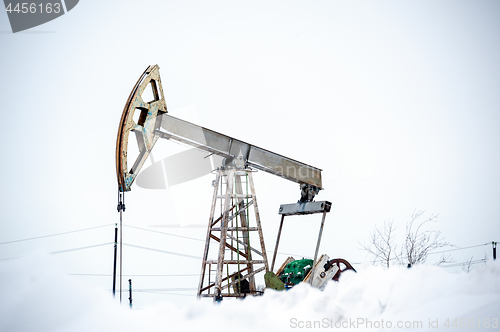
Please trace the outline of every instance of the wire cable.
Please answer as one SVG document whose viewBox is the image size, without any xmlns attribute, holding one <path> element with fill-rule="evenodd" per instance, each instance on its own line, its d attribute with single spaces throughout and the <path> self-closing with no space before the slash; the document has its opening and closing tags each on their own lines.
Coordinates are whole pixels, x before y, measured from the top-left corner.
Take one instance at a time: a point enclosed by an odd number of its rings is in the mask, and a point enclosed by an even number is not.
<svg viewBox="0 0 500 332">
<path fill-rule="evenodd" d="M 466 247 L 461 247 L 453 249 L 446 250 L 437 252 L 433 252 L 429 253 L 429 255 L 434 254 L 443 253 L 447 252 L 460 250 L 467 249 L 489 245 L 490 243 L 489 241 L 488 243 L 477 245 Z"/>
<path fill-rule="evenodd" d="M 114 244 L 114 242 L 110 242 L 106 243 L 100 244 L 88 246 L 76 248 L 63 250 L 58 251 L 50 252 L 50 254 L 58 254 L 75 251 L 87 249 L 103 246 L 107 245 Z"/>
<path fill-rule="evenodd" d="M 107 245 L 114 244 L 114 242 L 107 242 L 109 243 L 105 243 L 88 246 L 75 248 L 68 249 L 50 252 L 47 254 L 58 254 L 75 251 L 88 249 L 98 247 Z M 27 257 L 29 256 L 25 255 L 24 256 L 20 256 L 7 258 L 0 259 L 0 261 L 10 260 L 22 258 Z"/>
<path fill-rule="evenodd" d="M 133 277 L 190 277 L 194 276 L 198 277 L 200 275 L 198 274 L 154 274 L 150 275 L 146 274 L 125 274 L 122 276 Z M 67 275 L 80 276 L 90 276 L 105 277 L 109 277 L 113 275 L 111 274 L 95 274 L 75 273 L 72 273 Z"/>
<path fill-rule="evenodd" d="M 182 294 L 166 292 L 152 291 L 143 291 L 143 293 L 149 293 L 165 295 L 185 296 L 191 297 L 195 297 L 197 295 L 195 294 Z"/>
<path fill-rule="evenodd" d="M 161 292 L 178 291 L 192 291 L 199 290 L 196 288 L 159 288 L 155 289 L 133 289 L 133 292 Z"/>
<path fill-rule="evenodd" d="M 163 250 L 151 248 L 135 245 L 123 243 L 124 246 L 127 246 L 142 249 L 147 250 L 164 253 L 178 256 L 196 259 L 202 259 L 198 256 L 196 256 L 185 254 L 174 252 Z"/>
<path fill-rule="evenodd" d="M 468 249 L 479 247 L 491 244 L 491 242 L 487 242 L 487 243 L 476 245 L 466 247 L 462 247 L 451 249 L 441 251 L 437 252 L 432 252 L 428 253 L 428 255 L 435 254 L 444 253 L 448 252 L 453 251 Z M 373 261 L 355 262 L 350 264 L 357 264 L 372 263 L 372 264 L 379 261 L 380 260 L 371 260 Z M 391 261 L 401 259 L 398 257 L 388 259 Z"/>
<path fill-rule="evenodd" d="M 205 242 L 205 240 L 200 239 L 196 238 L 179 235 L 175 234 L 158 231 L 143 228 L 134 226 L 126 225 L 122 226 L 127 227 L 141 230 L 160 234 L 172 236 L 182 238 L 188 239 L 196 241 Z M 301 257 L 305 257 L 309 258 L 311 257 L 307 256 L 295 254 L 280 252 L 278 250 L 278 254 L 292 256 Z M 273 253 L 273 251 L 266 251 L 269 253 Z"/>
<path fill-rule="evenodd" d="M 446 265 L 442 265 L 441 267 L 447 268 L 454 267 L 458 267 L 470 264 L 471 265 L 476 264 L 485 263 L 489 260 L 485 259 L 478 259 L 480 260 L 468 261 L 467 261 L 459 263 L 454 263 Z"/>
<path fill-rule="evenodd" d="M 126 225 L 122 225 L 125 227 L 127 227 L 141 230 L 150 232 L 162 234 L 176 237 L 188 239 L 198 241 L 205 242 L 205 240 L 180 235 L 169 233 L 157 231 L 147 229 L 134 226 Z"/>
<path fill-rule="evenodd" d="M 114 223 L 110 224 L 108 224 L 99 226 L 82 229 L 65 232 L 47 235 L 29 238 L 22 239 L 10 241 L 2 242 L 0 242 L 0 245 L 19 242 L 32 240 L 50 237 L 68 234 L 78 232 L 105 227 L 107 226 L 114 225 Z"/>
</svg>

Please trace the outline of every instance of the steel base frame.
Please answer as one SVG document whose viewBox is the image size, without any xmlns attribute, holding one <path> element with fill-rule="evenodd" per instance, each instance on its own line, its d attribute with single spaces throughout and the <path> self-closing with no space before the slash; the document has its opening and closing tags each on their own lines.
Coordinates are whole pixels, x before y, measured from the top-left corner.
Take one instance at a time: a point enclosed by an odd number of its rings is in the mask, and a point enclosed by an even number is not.
<svg viewBox="0 0 500 332">
<path fill-rule="evenodd" d="M 252 169 L 226 169 L 216 171 L 216 178 L 213 183 L 214 189 L 203 257 L 197 297 L 211 297 L 215 301 L 219 301 L 226 297 L 244 297 L 249 294 L 258 294 L 255 283 L 255 274 L 262 272 L 268 272 L 269 270 L 259 212 L 252 175 Z M 250 242 L 250 232 L 258 232 L 260 248 L 254 248 Z M 212 245 L 218 245 L 217 259 L 209 259 L 210 252 L 213 256 L 215 250 L 210 251 Z M 249 209 L 253 206 L 255 226 L 251 227 Z M 220 216 L 216 218 L 216 209 L 220 207 Z M 211 280 L 215 273 L 215 281 Z M 246 191 L 242 188 L 245 183 Z"/>
</svg>

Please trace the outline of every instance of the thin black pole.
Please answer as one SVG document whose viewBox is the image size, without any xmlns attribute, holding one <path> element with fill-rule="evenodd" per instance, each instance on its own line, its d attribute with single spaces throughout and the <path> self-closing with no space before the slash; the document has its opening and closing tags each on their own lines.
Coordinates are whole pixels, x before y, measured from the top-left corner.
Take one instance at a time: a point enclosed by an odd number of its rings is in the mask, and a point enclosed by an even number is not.
<svg viewBox="0 0 500 332">
<path fill-rule="evenodd" d="M 114 249 L 114 257 L 113 276 L 113 297 L 115 297 L 116 283 L 116 276 L 117 258 L 117 246 L 118 228 L 116 223 L 115 226 L 115 230 Z"/>
<path fill-rule="evenodd" d="M 496 248 L 497 242 L 492 242 L 493 248 L 493 259 L 496 260 Z"/>
<path fill-rule="evenodd" d="M 119 188 L 118 203 L 117 209 L 120 214 L 120 278 L 120 304 L 122 300 L 122 248 L 122 228 L 123 230 L 122 223 L 122 214 L 125 210 L 125 206 L 124 191 L 123 194 Z"/>
<path fill-rule="evenodd" d="M 132 307 L 132 281 L 131 279 L 127 280 L 129 281 L 129 305 L 131 309 Z"/>
<path fill-rule="evenodd" d="M 122 223 L 122 210 L 120 210 L 120 283 L 119 281 L 120 287 L 120 304 L 122 300 L 122 255 L 122 228 L 123 230 Z"/>
</svg>

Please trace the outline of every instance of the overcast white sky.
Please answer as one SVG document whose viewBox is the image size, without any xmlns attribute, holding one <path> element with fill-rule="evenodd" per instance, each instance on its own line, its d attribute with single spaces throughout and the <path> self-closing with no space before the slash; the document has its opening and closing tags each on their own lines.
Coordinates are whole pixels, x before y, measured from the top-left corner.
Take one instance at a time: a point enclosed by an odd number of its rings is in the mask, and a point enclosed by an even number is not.
<svg viewBox="0 0 500 332">
<path fill-rule="evenodd" d="M 0 95 L 2 103 L 0 242 L 10 241 L 109 224 L 117 222 L 114 153 L 117 129 L 124 103 L 138 77 L 149 64 L 158 64 L 170 115 L 192 120 L 193 114 L 206 127 L 323 169 L 324 189 L 316 199 L 332 201 L 333 209 L 328 217 L 320 252 L 358 262 L 370 260 L 358 245 L 375 225 L 393 219 L 401 232 L 414 209 L 440 215 L 435 226 L 448 241 L 462 247 L 500 240 L 500 93 L 500 2 L 478 0 L 472 1 L 256 1 L 249 3 L 226 1 L 81 1 L 71 12 L 51 22 L 21 33 L 12 34 L 5 11 L 0 12 Z M 128 225 L 204 239 L 206 229 L 172 227 L 180 223 L 204 225 L 209 214 L 211 175 L 182 187 L 156 191 L 134 187 L 127 197 L 124 222 Z M 261 172 L 254 175 L 268 251 L 273 248 L 279 221 L 278 205 L 299 199 L 299 185 Z M 111 242 L 114 230 L 111 226 L 68 235 L 0 245 L 0 258 L 16 257 L 39 251 L 54 251 Z M 197 260 L 131 248 L 124 249 L 124 272 L 131 274 L 198 274 L 200 266 Z M 112 246 L 106 246 L 57 255 L 70 273 L 112 273 Z M 320 217 L 291 220 L 284 228 L 282 251 L 304 255 L 313 255 Z M 123 242 L 198 256 L 202 254 L 203 243 L 125 228 Z M 139 288 L 197 287 L 198 277 L 155 280 L 138 277 Z M 491 255 L 491 245 L 453 253 L 457 262 Z M 157 160 L 176 152 L 179 147 L 164 140 L 156 145 L 154 155 Z M 111 288 L 111 279 L 100 279 L 102 287 Z"/>
</svg>

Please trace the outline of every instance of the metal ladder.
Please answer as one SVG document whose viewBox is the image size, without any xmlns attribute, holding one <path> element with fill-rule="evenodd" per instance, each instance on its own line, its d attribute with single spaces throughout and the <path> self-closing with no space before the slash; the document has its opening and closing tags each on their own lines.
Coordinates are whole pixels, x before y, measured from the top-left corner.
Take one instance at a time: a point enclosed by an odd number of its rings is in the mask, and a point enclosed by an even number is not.
<svg viewBox="0 0 500 332">
<path fill-rule="evenodd" d="M 252 169 L 227 169 L 223 170 L 217 170 L 216 179 L 213 183 L 214 189 L 201 270 L 197 297 L 211 297 L 216 301 L 220 301 L 224 297 L 245 297 L 247 293 L 242 292 L 240 287 L 243 280 L 248 280 L 248 291 L 251 295 L 257 293 L 255 282 L 255 275 L 260 272 L 269 271 L 267 258 L 257 202 L 252 175 Z M 250 245 L 250 232 L 257 232 L 260 245 L 260 251 Z M 250 225 L 249 210 L 252 205 L 254 209 L 255 226 Z M 211 265 L 216 265 L 216 271 L 215 282 L 211 280 Z M 213 242 L 218 242 L 218 251 L 210 250 Z M 221 215 L 215 219 L 215 210 L 220 207 Z M 226 259 L 226 251 L 231 251 L 230 259 Z M 243 191 L 243 184 L 246 185 L 247 190 Z M 259 256 L 254 260 L 252 254 Z M 205 281 L 207 270 L 209 276 Z M 218 259 L 213 258 L 215 252 Z M 234 288 L 232 293 L 230 287 Z M 208 257 L 212 254 L 212 258 Z"/>
</svg>

